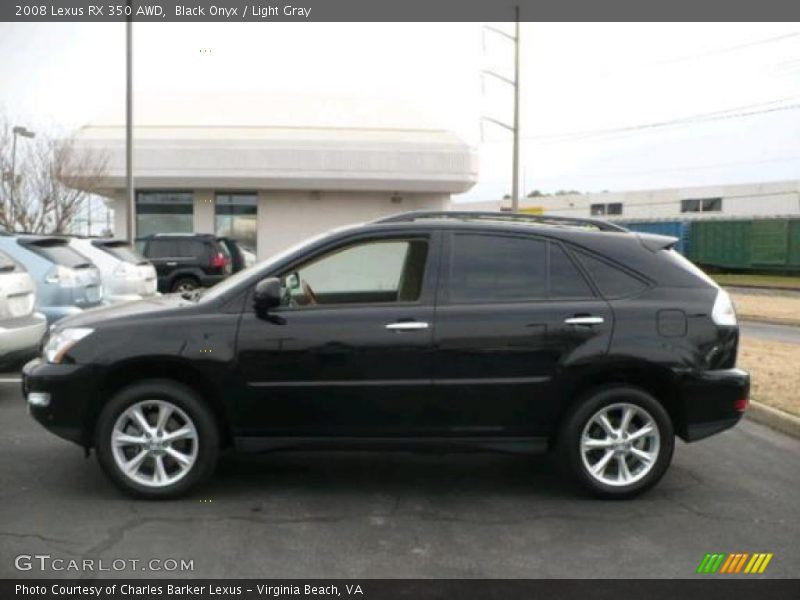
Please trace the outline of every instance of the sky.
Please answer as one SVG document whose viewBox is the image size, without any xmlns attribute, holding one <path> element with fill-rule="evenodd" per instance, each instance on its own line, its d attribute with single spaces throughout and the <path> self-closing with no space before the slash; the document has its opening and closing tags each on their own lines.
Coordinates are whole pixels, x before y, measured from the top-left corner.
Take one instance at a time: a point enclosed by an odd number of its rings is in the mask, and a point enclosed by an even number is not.
<svg viewBox="0 0 800 600">
<path fill-rule="evenodd" d="M 530 192 L 625 190 L 800 179 L 800 24 L 523 23 L 521 27 L 521 122 L 523 191 Z M 476 148 L 481 159 L 479 184 L 457 200 L 496 200 L 511 190 L 511 139 L 505 130 L 481 121 L 485 115 L 509 123 L 512 117 L 511 87 L 481 73 L 485 68 L 512 77 L 512 44 L 479 23 L 211 23 L 207 24 L 141 23 L 134 25 L 134 102 L 138 123 L 200 118 L 209 124 L 226 124 L 245 117 L 214 109 L 223 97 L 251 97 L 264 109 L 246 116 L 263 124 L 436 127 L 450 129 Z M 125 46 L 123 23 L 0 23 L 0 106 L 13 121 L 33 129 L 67 131 L 89 122 L 124 122 Z M 511 24 L 496 26 L 513 33 Z"/>
</svg>

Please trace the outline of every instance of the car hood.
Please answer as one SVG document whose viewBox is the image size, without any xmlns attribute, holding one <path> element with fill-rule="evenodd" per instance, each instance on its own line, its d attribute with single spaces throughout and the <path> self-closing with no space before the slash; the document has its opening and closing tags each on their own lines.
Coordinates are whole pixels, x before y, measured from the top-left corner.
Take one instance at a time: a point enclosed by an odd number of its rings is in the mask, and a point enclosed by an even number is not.
<svg viewBox="0 0 800 600">
<path fill-rule="evenodd" d="M 94 327 L 112 322 L 127 321 L 133 319 L 144 318 L 148 319 L 166 312 L 171 312 L 197 306 L 195 302 L 184 298 L 179 294 L 169 294 L 139 300 L 119 303 L 87 310 L 59 321 L 55 327 L 60 330 L 69 327 Z"/>
</svg>

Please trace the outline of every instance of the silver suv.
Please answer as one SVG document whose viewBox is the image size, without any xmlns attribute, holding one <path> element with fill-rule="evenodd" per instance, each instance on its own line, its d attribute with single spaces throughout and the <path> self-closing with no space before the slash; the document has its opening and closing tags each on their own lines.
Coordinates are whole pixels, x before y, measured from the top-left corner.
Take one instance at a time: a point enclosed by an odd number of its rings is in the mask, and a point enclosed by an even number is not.
<svg viewBox="0 0 800 600">
<path fill-rule="evenodd" d="M 47 324 L 45 316 L 35 311 L 36 293 L 35 284 L 25 269 L 5 253 L 0 252 L 0 365 L 5 366 L 31 357 L 37 353 L 39 344 L 46 331 Z"/>
<path fill-rule="evenodd" d="M 86 257 L 69 247 L 68 240 L 62 237 L 32 235 L 6 234 L 0 236 L 0 249 L 24 266 L 36 284 L 38 300 L 38 308 L 47 318 L 48 323 L 52 323 L 63 317 L 80 313 L 85 309 L 101 305 L 104 294 L 99 271 Z"/>
</svg>

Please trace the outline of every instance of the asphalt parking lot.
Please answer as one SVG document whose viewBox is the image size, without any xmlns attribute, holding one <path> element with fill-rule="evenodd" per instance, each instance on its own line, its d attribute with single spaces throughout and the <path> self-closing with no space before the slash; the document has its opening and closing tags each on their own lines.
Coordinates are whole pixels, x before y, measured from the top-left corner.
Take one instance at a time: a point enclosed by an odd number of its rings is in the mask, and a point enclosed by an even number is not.
<svg viewBox="0 0 800 600">
<path fill-rule="evenodd" d="M 167 502 L 134 501 L 122 495 L 102 475 L 93 457 L 85 461 L 80 449 L 49 434 L 27 416 L 15 374 L 0 374 L 0 391 L 0 577 L 78 576 L 73 572 L 16 571 L 13 558 L 21 554 L 45 554 L 66 559 L 193 559 L 194 572 L 172 574 L 199 577 L 340 577 L 344 578 L 419 577 L 455 578 L 600 577 L 692 577 L 706 552 L 774 552 L 765 577 L 796 577 L 800 572 L 798 497 L 800 490 L 800 442 L 749 422 L 712 439 L 690 445 L 679 443 L 671 470 L 657 488 L 637 500 L 622 502 L 597 501 L 579 495 L 559 477 L 551 461 L 544 457 L 487 454 L 345 453 L 286 453 L 243 457 L 225 456 L 214 480 L 189 499 Z M 162 577 L 170 574 L 127 570 L 102 576 Z M 83 578 L 97 577 L 97 572 L 85 572 Z"/>
</svg>

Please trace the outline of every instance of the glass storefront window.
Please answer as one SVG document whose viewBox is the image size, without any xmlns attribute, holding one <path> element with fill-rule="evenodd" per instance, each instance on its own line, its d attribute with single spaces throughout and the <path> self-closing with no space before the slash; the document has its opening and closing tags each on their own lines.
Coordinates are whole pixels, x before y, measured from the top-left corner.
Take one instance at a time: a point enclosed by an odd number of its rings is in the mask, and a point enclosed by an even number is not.
<svg viewBox="0 0 800 600">
<path fill-rule="evenodd" d="M 194 224 L 194 201 L 192 192 L 172 191 L 139 191 L 136 196 L 136 233 L 138 238 L 158 233 L 192 233 Z"/>
<path fill-rule="evenodd" d="M 215 213 L 215 219 L 216 235 L 223 237 L 229 237 L 237 241 L 241 247 L 253 253 L 257 251 L 257 197 L 256 193 L 242 192 L 229 193 L 221 192 L 216 194 Z"/>
</svg>

